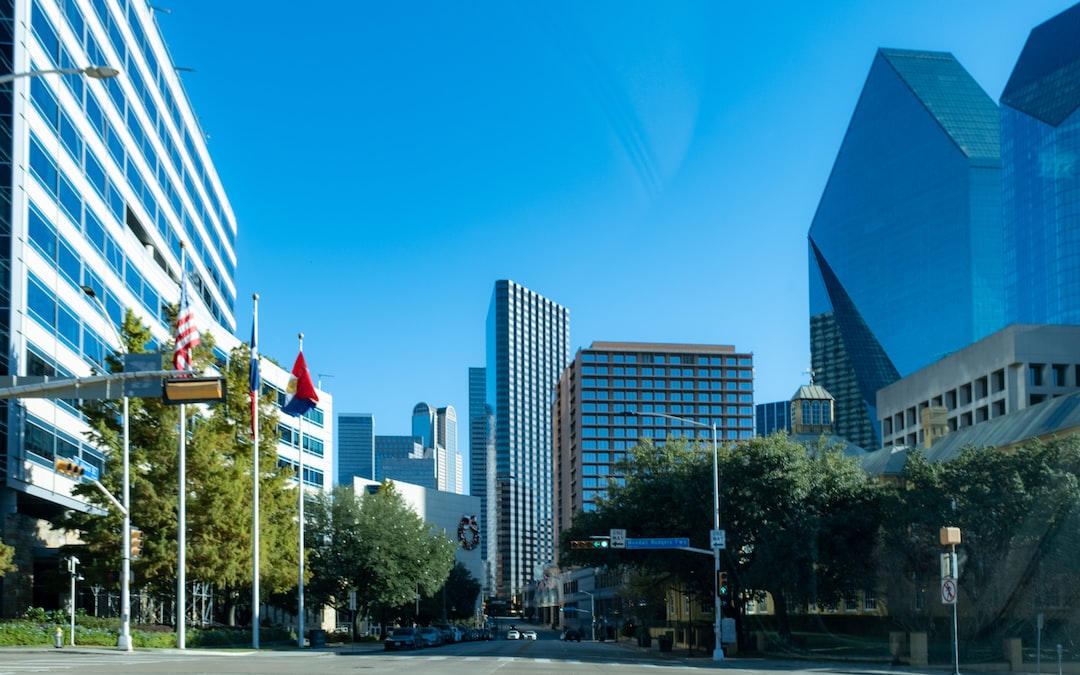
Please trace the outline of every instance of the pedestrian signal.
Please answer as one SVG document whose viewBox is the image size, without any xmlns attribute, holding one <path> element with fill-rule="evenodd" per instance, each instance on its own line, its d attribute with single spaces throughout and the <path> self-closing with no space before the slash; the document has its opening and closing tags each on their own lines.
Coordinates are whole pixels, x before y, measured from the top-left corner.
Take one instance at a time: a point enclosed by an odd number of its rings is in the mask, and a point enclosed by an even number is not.
<svg viewBox="0 0 1080 675">
<path fill-rule="evenodd" d="M 55 470 L 59 472 L 77 479 L 82 476 L 85 470 L 83 466 L 76 460 L 70 458 L 56 457 L 54 461 Z"/>
</svg>

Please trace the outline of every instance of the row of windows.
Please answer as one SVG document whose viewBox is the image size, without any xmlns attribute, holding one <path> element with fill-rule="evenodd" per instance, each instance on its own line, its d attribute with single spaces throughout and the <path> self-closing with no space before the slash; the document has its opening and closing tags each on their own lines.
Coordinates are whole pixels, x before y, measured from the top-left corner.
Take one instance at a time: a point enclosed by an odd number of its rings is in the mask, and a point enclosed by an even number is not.
<svg viewBox="0 0 1080 675">
<path fill-rule="evenodd" d="M 726 406 L 714 405 L 710 406 L 702 405 L 697 406 L 689 405 L 685 406 L 673 405 L 668 407 L 671 414 L 679 414 L 704 415 L 713 414 L 742 415 L 753 416 L 753 406 L 736 406 L 730 405 Z M 605 425 L 610 424 L 635 426 L 642 423 L 641 417 L 634 415 L 614 416 L 604 415 L 582 415 L 582 425 L 591 425 L 598 424 Z M 662 423 L 658 419 L 655 423 Z"/>
<path fill-rule="evenodd" d="M 316 487 L 320 489 L 324 488 L 325 477 L 324 472 L 305 464 L 303 468 L 303 481 L 305 485 Z M 299 464 L 286 459 L 279 458 L 278 463 L 278 467 L 285 468 L 290 468 L 295 473 L 299 473 Z"/>
<path fill-rule="evenodd" d="M 752 359 L 748 357 L 729 357 L 681 355 L 643 354 L 640 357 L 640 363 L 665 364 L 708 365 L 752 366 Z M 586 352 L 581 354 L 582 363 L 639 363 L 639 356 L 635 354 L 614 354 L 610 355 L 603 353 Z"/>
<path fill-rule="evenodd" d="M 609 400 L 622 401 L 657 401 L 690 402 L 694 401 L 705 402 L 734 402 L 753 403 L 753 394 L 721 394 L 717 393 L 709 394 L 700 394 L 672 392 L 667 393 L 658 391 L 642 391 L 632 390 L 628 391 L 586 390 L 580 394 L 583 401 Z M 642 409 L 651 409 L 652 405 L 642 405 Z M 664 405 L 656 405 L 657 409 L 662 411 Z M 583 402 L 583 406 L 591 404 Z M 628 406 L 629 410 L 636 406 Z"/>
<path fill-rule="evenodd" d="M 710 378 L 718 378 L 725 377 L 731 379 L 752 379 L 753 370 L 729 369 L 724 369 L 658 368 L 644 367 L 640 368 L 632 367 L 582 366 L 582 375 L 624 375 L 635 376 L 639 374 L 645 376 L 687 377 Z"/>
<path fill-rule="evenodd" d="M 655 439 L 655 445 L 661 445 L 669 437 L 691 440 L 706 441 L 711 438 L 711 430 L 702 430 L 698 433 L 692 430 L 686 430 L 681 433 L 677 430 L 669 430 L 665 433 L 654 432 L 650 428 L 647 434 L 643 432 L 640 436 Z M 590 438 L 581 441 L 581 449 L 586 450 L 629 450 L 639 443 L 637 439 L 623 440 L 595 439 Z M 753 438 L 753 429 L 745 429 L 737 430 L 728 428 L 724 429 L 717 428 L 717 435 L 719 439 L 735 440 Z"/>
<path fill-rule="evenodd" d="M 604 388 L 609 387 L 639 389 L 669 389 L 730 390 L 740 390 L 749 391 L 753 389 L 753 383 L 749 381 L 738 382 L 730 380 L 640 380 L 641 387 L 638 387 L 638 380 L 582 378 L 582 388 Z"/>
<path fill-rule="evenodd" d="M 601 402 L 586 402 L 581 404 L 583 412 L 588 413 L 598 412 L 602 413 L 613 412 L 617 414 L 638 411 L 677 414 L 683 413 L 690 414 L 697 414 L 718 413 L 722 412 L 719 406 L 690 405 L 642 404 L 626 404 L 618 403 L 612 404 Z M 752 396 L 748 399 L 746 395 L 730 394 L 721 395 L 714 394 L 710 395 L 700 395 L 696 398 L 701 402 L 752 403 Z M 753 406 L 739 406 L 739 414 L 752 414 Z M 692 395 L 686 395 L 685 400 L 689 402 L 694 400 Z M 677 394 L 672 394 L 672 400 L 679 400 Z M 731 406 L 727 406 L 726 410 L 730 415 Z"/>
<path fill-rule="evenodd" d="M 279 424 L 277 430 L 281 442 L 294 448 L 298 448 L 301 435 L 299 431 L 287 425 Z M 304 452 L 322 458 L 324 455 L 324 444 L 322 440 L 309 434 L 303 434 L 303 446 Z"/>
<path fill-rule="evenodd" d="M 62 432 L 58 432 L 46 423 L 28 415 L 25 430 L 25 447 L 30 459 L 40 458 L 51 466 L 55 458 L 59 457 L 72 458 L 79 458 L 84 462 L 97 468 L 100 475 L 104 470 L 104 460 L 102 456 L 92 450 L 90 446 L 81 444 L 77 439 Z"/>
</svg>

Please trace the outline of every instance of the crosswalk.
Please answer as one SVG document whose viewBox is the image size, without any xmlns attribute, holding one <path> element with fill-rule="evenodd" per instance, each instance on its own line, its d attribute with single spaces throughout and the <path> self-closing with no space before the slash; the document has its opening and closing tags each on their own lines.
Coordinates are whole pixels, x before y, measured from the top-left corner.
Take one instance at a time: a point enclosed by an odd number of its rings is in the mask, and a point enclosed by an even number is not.
<svg viewBox="0 0 1080 675">
<path fill-rule="evenodd" d="M 563 664 L 574 666 L 598 663 L 598 661 L 574 658 L 565 659 L 542 657 L 501 656 L 463 656 L 411 654 L 403 655 L 384 656 L 387 660 L 415 662 L 419 661 L 430 662 L 449 661 L 466 663 L 483 661 L 488 662 L 494 661 L 501 663 Z M 632 667 L 637 668 L 691 668 L 690 664 L 669 661 L 659 662 L 636 661 L 626 662 L 603 660 L 604 668 Z"/>
</svg>

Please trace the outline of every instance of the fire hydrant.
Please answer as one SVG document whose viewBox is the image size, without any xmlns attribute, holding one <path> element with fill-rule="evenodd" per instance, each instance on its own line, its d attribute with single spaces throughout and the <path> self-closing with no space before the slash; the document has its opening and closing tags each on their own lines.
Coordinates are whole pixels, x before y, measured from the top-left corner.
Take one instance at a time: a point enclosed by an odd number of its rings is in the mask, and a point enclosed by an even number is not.
<svg viewBox="0 0 1080 675">
<path fill-rule="evenodd" d="M 59 626 L 57 626 L 54 634 L 55 642 L 54 644 L 55 648 L 63 648 L 63 629 Z"/>
</svg>

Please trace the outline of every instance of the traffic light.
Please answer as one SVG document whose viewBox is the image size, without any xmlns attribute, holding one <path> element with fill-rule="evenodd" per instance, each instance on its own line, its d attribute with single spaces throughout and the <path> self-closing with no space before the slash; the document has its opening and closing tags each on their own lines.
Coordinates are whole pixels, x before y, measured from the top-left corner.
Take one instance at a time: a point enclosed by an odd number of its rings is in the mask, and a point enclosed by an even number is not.
<svg viewBox="0 0 1080 675">
<path fill-rule="evenodd" d="M 59 472 L 74 478 L 78 478 L 82 476 L 85 469 L 77 460 L 70 458 L 65 458 L 57 456 L 54 461 L 55 470 Z"/>
<path fill-rule="evenodd" d="M 718 594 L 722 599 L 726 599 L 729 591 L 728 582 L 728 577 L 727 573 L 723 571 L 719 571 L 718 573 L 718 585 L 717 583 Z"/>
<path fill-rule="evenodd" d="M 133 558 L 138 558 L 141 554 L 143 543 L 142 539 L 144 534 L 139 529 L 133 528 L 130 531 L 130 556 Z"/>
<path fill-rule="evenodd" d="M 586 540 L 571 540 L 571 549 L 607 549 L 609 546 L 609 541 L 606 539 L 590 539 Z"/>
</svg>

